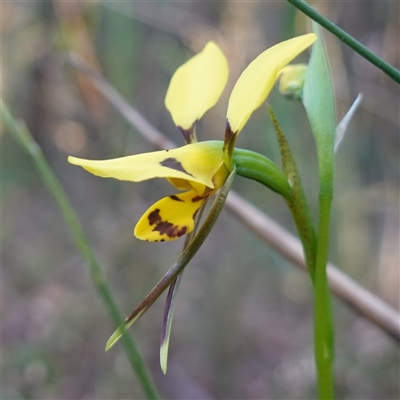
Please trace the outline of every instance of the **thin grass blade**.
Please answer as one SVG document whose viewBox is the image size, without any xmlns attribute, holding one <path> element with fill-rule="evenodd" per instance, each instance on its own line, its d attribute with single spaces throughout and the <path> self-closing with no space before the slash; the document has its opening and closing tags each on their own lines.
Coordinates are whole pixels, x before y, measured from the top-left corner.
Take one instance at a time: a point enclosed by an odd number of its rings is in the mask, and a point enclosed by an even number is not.
<svg viewBox="0 0 400 400">
<path fill-rule="evenodd" d="M 334 152 L 336 153 L 346 133 L 349 124 L 362 101 L 363 95 L 360 93 L 346 114 L 337 126 L 335 133 Z"/>
</svg>

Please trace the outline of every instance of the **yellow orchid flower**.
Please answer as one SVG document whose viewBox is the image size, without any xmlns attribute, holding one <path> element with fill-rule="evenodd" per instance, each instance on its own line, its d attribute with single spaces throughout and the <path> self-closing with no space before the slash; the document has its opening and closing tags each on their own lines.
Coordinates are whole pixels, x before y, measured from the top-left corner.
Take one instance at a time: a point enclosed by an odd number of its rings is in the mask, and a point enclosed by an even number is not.
<svg viewBox="0 0 400 400">
<path fill-rule="evenodd" d="M 163 198 L 146 211 L 135 227 L 134 233 L 137 238 L 150 241 L 166 241 L 176 239 L 183 235 L 192 231 L 194 226 L 194 217 L 206 200 L 219 189 L 224 182 L 228 174 L 228 169 L 223 165 L 222 154 L 223 143 L 219 141 L 207 141 L 192 144 L 175 149 L 154 152 L 101 161 L 86 160 L 73 157 L 67 158 L 70 163 L 81 166 L 92 174 L 104 177 L 109 177 L 121 180 L 137 182 L 155 178 L 166 178 L 179 189 L 191 189 L 185 192 Z"/>
<path fill-rule="evenodd" d="M 196 214 L 202 206 L 224 183 L 233 168 L 233 151 L 236 138 L 253 112 L 265 101 L 274 84 L 281 69 L 316 40 L 316 34 L 307 34 L 280 43 L 266 50 L 253 61 L 243 72 L 236 83 L 230 96 L 227 114 L 227 123 L 224 143 L 217 141 L 195 142 L 194 124 L 217 102 L 226 84 L 229 72 L 227 60 L 219 47 L 213 42 L 209 42 L 202 51 L 177 69 L 171 80 L 166 96 L 165 102 L 174 122 L 182 132 L 187 144 L 179 148 L 136 155 L 102 161 L 86 160 L 73 157 L 67 158 L 70 163 L 77 165 L 98 176 L 136 182 L 154 178 L 165 178 L 178 189 L 188 191 L 166 197 L 157 202 L 147 210 L 136 225 L 134 233 L 137 238 L 150 241 L 167 241 L 174 240 L 192 231 Z"/>
</svg>

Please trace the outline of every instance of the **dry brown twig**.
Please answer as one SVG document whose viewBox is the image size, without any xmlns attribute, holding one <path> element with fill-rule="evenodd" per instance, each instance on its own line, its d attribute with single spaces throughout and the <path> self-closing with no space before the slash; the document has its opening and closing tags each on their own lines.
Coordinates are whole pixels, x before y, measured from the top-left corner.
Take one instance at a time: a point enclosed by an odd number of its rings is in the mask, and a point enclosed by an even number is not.
<svg viewBox="0 0 400 400">
<path fill-rule="evenodd" d="M 377 296 L 360 285 L 332 264 L 328 263 L 328 273 L 330 285 L 334 294 L 371 322 L 379 327 L 400 343 L 400 313 Z M 300 241 L 293 235 L 257 208 L 237 194 L 231 191 L 226 202 L 226 206 L 230 212 L 248 228 L 274 249 L 296 266 L 306 271 L 303 253 Z M 166 149 L 176 147 L 174 143 L 147 121 L 140 113 L 121 97 L 117 91 L 101 76 L 90 68 L 77 54 L 71 54 L 68 63 L 89 77 L 99 91 L 114 107 L 123 117 L 139 131 L 141 135 L 154 145 L 161 149 Z"/>
</svg>

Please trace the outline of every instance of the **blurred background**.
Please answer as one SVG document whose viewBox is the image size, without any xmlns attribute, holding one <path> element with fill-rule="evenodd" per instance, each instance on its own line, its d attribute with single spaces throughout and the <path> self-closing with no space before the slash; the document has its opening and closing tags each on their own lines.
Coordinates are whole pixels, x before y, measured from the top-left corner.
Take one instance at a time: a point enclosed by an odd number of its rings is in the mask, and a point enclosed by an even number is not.
<svg viewBox="0 0 400 400">
<path fill-rule="evenodd" d="M 234 83 L 245 66 L 262 51 L 277 42 L 310 31 L 310 22 L 285 1 L 236 2 L 232 1 L 188 2 L 44 2 L 1 2 L 2 64 L 2 95 L 15 116 L 24 120 L 61 182 L 77 212 L 123 314 L 127 315 L 155 284 L 180 253 L 183 242 L 151 244 L 134 239 L 133 226 L 150 204 L 176 190 L 160 179 L 137 184 L 101 179 L 67 163 L 67 155 L 93 159 L 110 158 L 154 150 L 108 103 L 83 75 L 78 74 L 65 60 L 69 51 L 77 53 L 109 80 L 122 95 L 162 132 L 179 144 L 184 143 L 163 104 L 170 77 L 178 66 L 203 47 L 208 40 L 216 41 L 227 55 L 231 70 L 229 83 L 218 105 L 206 114 L 198 128 L 199 139 L 223 139 L 227 101 Z M 131 331 L 164 399 L 306 399 L 315 397 L 312 330 L 312 299 L 308 276 L 291 265 L 224 211 L 206 242 L 185 271 L 177 301 L 171 339 L 168 375 L 163 376 L 159 366 L 159 339 L 164 297 L 158 301 Z M 2 248 L 3 252 L 2 311 L 2 399 L 139 399 L 145 397 L 120 344 L 105 354 L 103 345 L 114 330 L 56 204 L 43 185 L 30 159 L 5 131 L 2 135 Z M 337 154 L 336 185 L 332 227 L 331 262 L 398 309 L 399 297 L 399 86 L 331 35 L 324 32 L 334 80 L 338 121 L 361 91 L 365 97 Z M 395 341 L 334 298 L 337 352 L 336 356 L 337 397 L 343 399 L 399 399 L 399 351 Z M 361 2 L 317 2 L 318 10 L 390 63 L 399 68 L 399 3 L 388 1 Z M 315 146 L 301 104 L 284 99 L 275 89 L 269 99 L 295 152 L 310 203 L 315 211 L 317 198 Z M 279 163 L 278 146 L 264 106 L 253 115 L 237 142 L 240 147 L 257 150 Z M 255 183 L 237 177 L 233 188 L 291 231 L 295 231 L 288 211 L 280 197 Z M 307 53 L 298 59 L 307 61 Z"/>
</svg>

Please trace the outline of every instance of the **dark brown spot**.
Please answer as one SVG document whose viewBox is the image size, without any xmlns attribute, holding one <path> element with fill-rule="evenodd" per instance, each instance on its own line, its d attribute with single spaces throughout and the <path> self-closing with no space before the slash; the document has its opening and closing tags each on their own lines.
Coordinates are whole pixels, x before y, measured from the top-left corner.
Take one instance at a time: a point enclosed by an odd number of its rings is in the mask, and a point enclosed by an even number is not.
<svg viewBox="0 0 400 400">
<path fill-rule="evenodd" d="M 187 229 L 187 227 L 186 226 L 182 227 L 177 226 L 167 221 L 161 221 L 159 224 L 158 222 L 156 226 L 153 230 L 153 231 L 157 231 L 162 235 L 166 235 L 171 238 L 174 238 L 179 237 L 186 233 Z"/>
<path fill-rule="evenodd" d="M 168 158 L 160 162 L 160 166 L 161 165 L 168 168 L 183 172 L 188 175 L 193 176 L 193 175 L 189 173 L 184 169 L 182 165 L 177 159 L 173 158 Z"/>
<path fill-rule="evenodd" d="M 197 201 L 203 200 L 203 197 L 201 196 L 195 196 L 195 197 L 191 199 L 192 203 L 199 202 Z"/>
<path fill-rule="evenodd" d="M 160 210 L 158 209 L 153 210 L 148 216 L 150 226 L 155 225 L 152 232 L 157 231 L 162 235 L 166 235 L 171 238 L 177 238 L 183 235 L 187 232 L 187 226 L 180 227 L 175 225 L 168 221 L 163 221 L 160 215 Z M 163 239 L 160 241 L 164 241 Z"/>
<path fill-rule="evenodd" d="M 173 200 L 182 202 L 185 201 L 179 198 L 179 197 L 175 195 L 170 195 L 172 196 L 168 196 Z"/>
<path fill-rule="evenodd" d="M 183 129 L 182 127 L 178 127 L 181 132 L 183 136 L 185 141 L 187 144 L 195 142 L 196 140 L 195 134 L 193 126 L 188 129 Z"/>
<path fill-rule="evenodd" d="M 228 139 L 229 139 L 236 134 L 233 132 L 229 123 L 229 121 L 226 122 L 226 127 L 225 134 Z"/>
<path fill-rule="evenodd" d="M 233 139 L 234 139 L 235 135 L 230 126 L 229 121 L 227 121 L 226 124 L 225 136 L 224 141 L 223 152 L 227 148 Z"/>
<path fill-rule="evenodd" d="M 155 210 L 151 212 L 148 216 L 148 218 L 150 225 L 153 225 L 159 223 L 161 221 L 160 210 L 161 209 L 155 209 Z"/>
</svg>

